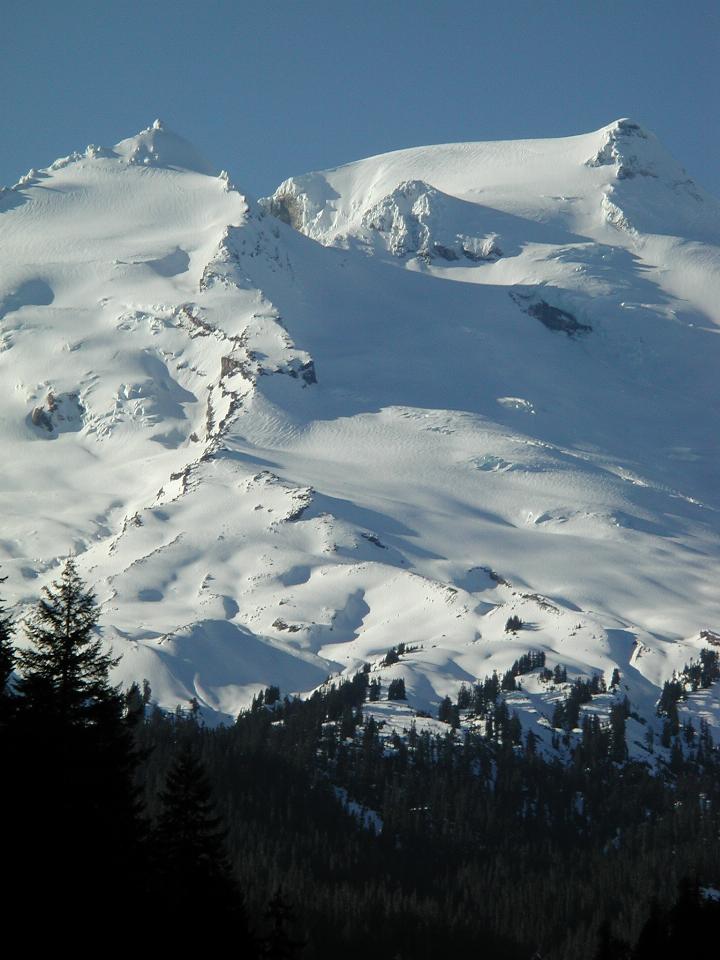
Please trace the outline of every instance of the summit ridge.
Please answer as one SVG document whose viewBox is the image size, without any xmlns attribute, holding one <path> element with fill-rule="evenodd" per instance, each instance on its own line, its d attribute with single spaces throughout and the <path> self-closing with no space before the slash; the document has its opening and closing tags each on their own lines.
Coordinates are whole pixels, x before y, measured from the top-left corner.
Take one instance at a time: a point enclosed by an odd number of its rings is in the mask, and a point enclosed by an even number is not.
<svg viewBox="0 0 720 960">
<path fill-rule="evenodd" d="M 209 718 L 231 717 L 269 683 L 301 695 L 367 664 L 382 682 L 403 678 L 409 700 L 385 712 L 400 729 L 417 710 L 434 715 L 443 698 L 536 648 L 574 677 L 621 672 L 625 691 L 651 726 L 661 684 L 701 651 L 720 622 L 715 572 L 720 555 L 717 445 L 714 441 L 720 316 L 720 204 L 693 182 L 650 132 L 623 118 L 593 133 L 563 139 L 456 144 L 412 148 L 285 180 L 270 198 L 253 202 L 161 121 L 110 148 L 91 147 L 31 174 L 0 195 L 0 435 L 8 458 L 0 500 L 6 520 L 0 550 L 8 597 L 20 616 L 70 551 L 102 603 L 102 633 L 122 659 L 118 681 L 147 676 L 158 702 L 169 708 L 196 698 Z M 554 693 L 538 679 L 510 696 L 523 724 L 546 743 Z M 720 727 L 720 709 L 712 691 L 682 707 Z M 387 664 L 386 652 L 402 641 L 409 654 Z M 638 743 L 641 721 L 629 720 Z M 505 630 L 515 616 L 523 629 Z"/>
</svg>

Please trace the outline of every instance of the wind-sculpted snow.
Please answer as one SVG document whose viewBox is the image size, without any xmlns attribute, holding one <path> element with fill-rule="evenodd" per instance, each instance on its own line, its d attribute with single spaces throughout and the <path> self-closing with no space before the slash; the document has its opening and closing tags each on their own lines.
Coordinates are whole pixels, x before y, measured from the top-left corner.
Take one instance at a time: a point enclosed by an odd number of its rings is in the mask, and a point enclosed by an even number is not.
<svg viewBox="0 0 720 960">
<path fill-rule="evenodd" d="M 416 257 L 429 262 L 437 257 L 447 261 L 493 261 L 503 255 L 497 233 L 489 230 L 486 219 L 497 226 L 498 214 L 483 217 L 484 211 L 479 206 L 445 195 L 422 180 L 404 181 L 387 196 L 367 209 L 353 238 L 362 247 L 372 251 L 386 251 L 397 258 Z M 296 219 L 301 229 L 308 222 L 306 217 L 296 215 L 292 190 L 277 193 L 266 205 L 270 212 L 294 226 Z M 314 209 L 307 201 L 303 209 Z"/>
<path fill-rule="evenodd" d="M 378 707 L 401 726 L 410 708 L 435 712 L 441 698 L 537 649 L 573 676 L 621 670 L 623 691 L 651 725 L 660 685 L 707 643 L 700 631 L 720 629 L 720 507 L 716 434 L 720 262 L 713 232 L 718 204 L 687 179 L 650 134 L 625 120 L 592 134 L 561 140 L 420 147 L 285 182 L 271 200 L 257 205 L 209 167 L 189 144 L 157 125 L 112 148 L 89 148 L 30 176 L 0 197 L 0 433 L 4 445 L 2 562 L 6 591 L 21 616 L 70 550 L 102 601 L 104 634 L 122 660 L 117 679 L 149 678 L 156 699 L 167 708 L 196 697 L 209 717 L 232 716 L 268 683 L 299 694 L 366 663 L 383 682 L 403 676 L 411 707 Z M 530 675 L 510 703 L 547 743 L 553 700 L 562 694 Z M 720 719 L 710 694 L 683 708 Z M 402 641 L 409 651 L 388 666 L 385 652 Z M 525 628 L 513 634 L 504 627 L 516 614 Z M 631 720 L 631 737 L 642 740 L 641 724 Z"/>
</svg>

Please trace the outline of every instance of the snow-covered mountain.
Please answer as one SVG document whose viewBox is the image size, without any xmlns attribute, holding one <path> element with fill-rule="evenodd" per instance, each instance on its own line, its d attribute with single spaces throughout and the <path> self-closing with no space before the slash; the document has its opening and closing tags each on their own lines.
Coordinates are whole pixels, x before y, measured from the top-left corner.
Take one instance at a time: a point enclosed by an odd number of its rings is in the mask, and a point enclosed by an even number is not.
<svg viewBox="0 0 720 960">
<path fill-rule="evenodd" d="M 619 670 L 633 706 L 651 722 L 660 686 L 720 630 L 720 448 L 717 435 L 720 356 L 720 204 L 696 185 L 648 131 L 622 119 L 594 133 L 565 139 L 447 145 L 406 150 L 287 180 L 271 198 L 255 203 L 160 123 L 111 148 L 89 147 L 0 191 L 0 435 L 4 452 L 0 551 L 5 593 L 21 614 L 71 551 L 102 603 L 104 634 L 123 658 L 117 679 L 149 678 L 157 701 L 169 707 L 196 697 L 210 715 L 232 715 L 268 683 L 299 693 L 368 662 L 383 680 L 404 677 L 410 705 L 391 708 L 401 724 L 416 709 L 435 712 L 440 698 L 538 648 L 574 676 Z M 541 734 L 559 691 L 530 676 L 512 706 Z M 692 696 L 685 707 L 720 725 L 720 703 L 712 689 Z M 379 666 L 388 648 L 402 642 L 415 648 L 390 667 Z M 511 614 L 525 622 L 517 635 L 504 630 Z"/>
</svg>

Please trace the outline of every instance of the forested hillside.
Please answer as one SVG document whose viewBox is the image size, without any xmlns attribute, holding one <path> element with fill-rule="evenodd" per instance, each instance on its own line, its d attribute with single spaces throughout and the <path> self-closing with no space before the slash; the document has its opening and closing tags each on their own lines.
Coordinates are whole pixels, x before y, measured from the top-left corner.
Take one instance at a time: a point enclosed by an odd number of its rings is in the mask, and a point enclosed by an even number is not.
<svg viewBox="0 0 720 960">
<path fill-rule="evenodd" d="M 128 929 L 147 927 L 148 937 L 187 943 L 200 935 L 208 949 L 228 945 L 240 956 L 323 958 L 362 957 L 432 958 L 442 950 L 489 958 L 565 960 L 686 956 L 718 919 L 720 876 L 720 754 L 707 728 L 672 732 L 671 761 L 657 766 L 625 758 L 623 721 L 633 704 L 622 703 L 607 725 L 585 710 L 594 690 L 572 685 L 554 734 L 567 740 L 566 759 L 546 757 L 508 708 L 504 692 L 531 670 L 545 671 L 541 658 L 528 655 L 505 678 L 494 675 L 445 705 L 440 732 L 418 731 L 422 716 L 399 733 L 370 712 L 388 696 L 367 669 L 326 685 L 307 699 L 286 698 L 277 687 L 268 687 L 232 725 L 206 727 L 196 705 L 169 715 L 154 706 L 150 686 L 139 683 L 121 693 L 107 681 L 112 662 L 94 632 L 99 608 L 70 561 L 37 606 L 26 628 L 28 644 L 18 653 L 13 645 L 14 626 L 5 614 L 0 629 L 0 728 L 5 784 L 2 793 L 8 917 L 31 925 L 41 896 L 44 925 L 35 933 L 72 941 L 80 930 L 98 937 L 121 916 Z M 582 715 L 581 732 L 572 740 L 566 728 L 572 710 Z M 696 671 L 698 686 L 718 679 Z"/>
</svg>

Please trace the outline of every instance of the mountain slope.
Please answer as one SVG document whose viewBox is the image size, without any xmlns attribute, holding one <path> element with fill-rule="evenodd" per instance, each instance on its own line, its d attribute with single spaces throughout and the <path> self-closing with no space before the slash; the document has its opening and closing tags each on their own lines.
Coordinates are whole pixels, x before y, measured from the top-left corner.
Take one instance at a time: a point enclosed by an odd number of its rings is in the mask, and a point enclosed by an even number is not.
<svg viewBox="0 0 720 960">
<path fill-rule="evenodd" d="M 242 195 L 189 145 L 158 125 L 116 146 L 69 157 L 0 194 L 2 435 L 7 457 L 1 561 L 20 609 L 72 548 L 103 603 L 104 633 L 123 657 L 120 678 L 150 677 L 155 696 L 167 707 L 194 696 L 212 713 L 231 716 L 266 684 L 307 692 L 333 673 L 371 662 L 385 681 L 403 675 L 412 705 L 434 712 L 441 697 L 537 648 L 575 675 L 620 669 L 629 697 L 642 713 L 652 717 L 659 685 L 706 643 L 699 632 L 720 622 L 715 570 L 720 550 L 717 483 L 718 203 L 694 185 L 648 132 L 625 120 L 592 134 L 556 141 L 453 145 L 404 151 L 289 181 L 259 206 Z M 530 677 L 513 705 L 544 736 L 556 691 Z M 396 665 L 380 667 L 385 650 L 401 641 L 417 647 Z M 711 693 L 686 708 L 720 719 Z M 515 636 L 504 630 L 512 613 L 527 625 Z"/>
</svg>

